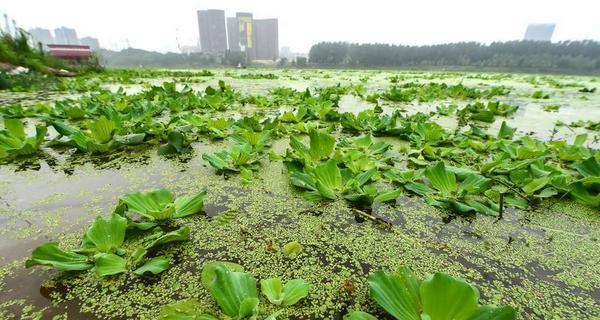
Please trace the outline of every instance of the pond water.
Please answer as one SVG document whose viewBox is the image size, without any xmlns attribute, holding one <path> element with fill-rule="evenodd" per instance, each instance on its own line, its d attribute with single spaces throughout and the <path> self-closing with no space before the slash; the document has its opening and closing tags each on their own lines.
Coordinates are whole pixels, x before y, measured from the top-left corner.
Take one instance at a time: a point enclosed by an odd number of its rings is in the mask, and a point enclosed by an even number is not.
<svg viewBox="0 0 600 320">
<path fill-rule="evenodd" d="M 366 279 L 370 272 L 408 266 L 419 275 L 440 272 L 462 277 L 478 287 L 483 303 L 512 305 L 526 319 L 592 319 L 600 314 L 600 216 L 596 210 L 564 199 L 546 201 L 529 211 L 508 210 L 501 220 L 481 215 L 468 219 L 454 217 L 427 205 L 420 198 L 404 195 L 393 204 L 376 204 L 371 214 L 393 226 L 359 218 L 343 200 L 320 205 L 307 202 L 289 183 L 284 164 L 266 160 L 250 184 L 242 184 L 237 176 L 220 176 L 202 159 L 201 154 L 224 149 L 230 143 L 201 141 L 194 144 L 192 156 L 184 160 L 159 158 L 154 149 L 137 151 L 119 156 L 112 161 L 69 158 L 52 161 L 40 159 L 27 164 L 7 164 L 0 167 L 0 319 L 15 319 L 39 316 L 43 319 L 126 319 L 155 317 L 163 304 L 196 296 L 205 310 L 217 310 L 200 281 L 200 272 L 204 263 L 219 260 L 238 262 L 259 279 L 278 276 L 284 279 L 303 278 L 311 284 L 310 296 L 296 307 L 284 310 L 281 319 L 341 319 L 349 310 L 362 309 L 386 318 L 369 299 Z M 117 277 L 102 281 L 92 272 L 75 275 L 63 275 L 45 268 L 24 269 L 24 262 L 36 246 L 48 241 L 59 241 L 62 247 L 76 247 L 89 223 L 97 216 L 111 213 L 121 196 L 125 193 L 166 187 L 182 195 L 208 190 L 204 213 L 184 219 L 185 225 L 192 227 L 191 240 L 167 249 L 175 264 L 158 277 Z M 573 139 L 577 133 L 588 132 L 590 146 L 598 146 L 598 133 L 579 128 L 561 127 L 553 134 L 554 121 L 600 120 L 600 93 L 584 94 L 577 92 L 578 87 L 554 88 L 540 76 L 508 75 L 503 78 L 450 73 L 319 70 L 286 71 L 276 70 L 244 72 L 273 72 L 280 77 L 276 80 L 236 79 L 237 70 L 217 69 L 215 77 L 191 86 L 200 90 L 222 79 L 244 94 L 263 94 L 276 87 L 307 88 L 360 83 L 360 78 L 370 77 L 364 85 L 369 91 L 388 88 L 390 76 L 401 75 L 408 81 L 430 81 L 481 87 L 504 85 L 512 89 L 509 95 L 498 100 L 520 106 L 518 112 L 506 121 L 522 135 L 531 134 L 542 139 Z M 435 106 L 453 101 L 437 101 L 429 103 L 382 103 L 385 114 L 401 108 L 409 113 L 435 110 Z M 17 102 L 59 99 L 54 95 L 0 93 L 0 106 Z M 373 106 L 351 94 L 341 98 L 340 111 L 358 112 Z M 281 253 L 281 246 L 296 240 L 305 248 L 297 258 L 288 258 Z M 564 76 L 551 78 L 564 83 L 576 82 L 589 87 L 599 86 L 596 78 Z M 286 152 L 287 140 L 274 141 L 273 148 L 276 153 Z M 530 96 L 536 89 L 550 94 L 550 99 L 532 100 Z M 449 128 L 457 125 L 452 118 L 436 117 L 435 121 Z M 551 104 L 561 105 L 557 112 L 544 112 L 541 107 Z M 267 303 L 260 303 L 265 315 L 278 310 Z M 144 85 L 125 85 L 127 92 L 138 92 Z M 492 133 L 498 130 L 501 120 L 489 126 Z M 164 79 L 143 79 L 151 84 L 160 84 Z M 106 84 L 115 91 L 119 84 Z"/>
</svg>

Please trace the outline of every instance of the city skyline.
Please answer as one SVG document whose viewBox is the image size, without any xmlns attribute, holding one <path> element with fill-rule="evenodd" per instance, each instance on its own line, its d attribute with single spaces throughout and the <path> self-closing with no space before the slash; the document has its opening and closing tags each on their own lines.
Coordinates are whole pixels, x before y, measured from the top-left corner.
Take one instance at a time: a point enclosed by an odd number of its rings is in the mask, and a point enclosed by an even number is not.
<svg viewBox="0 0 600 320">
<path fill-rule="evenodd" d="M 374 42 L 395 44 L 414 45 L 475 41 L 484 43 L 522 39 L 527 25 L 533 23 L 557 23 L 552 41 L 592 39 L 600 40 L 600 20 L 597 15 L 600 3 L 578 0 L 573 0 L 566 5 L 563 1 L 548 1 L 534 0 L 525 2 L 513 0 L 508 0 L 493 8 L 496 14 L 489 16 L 489 5 L 463 0 L 449 2 L 432 0 L 412 3 L 399 3 L 376 0 L 368 5 L 358 6 L 348 6 L 342 1 L 315 2 L 311 0 L 292 5 L 288 3 L 262 0 L 251 1 L 232 0 L 226 2 L 209 0 L 203 1 L 201 5 L 194 1 L 180 1 L 177 5 L 160 3 L 120 2 L 108 0 L 91 12 L 86 4 L 60 0 L 50 3 L 28 0 L 7 2 L 2 9 L 26 29 L 38 26 L 57 27 L 68 24 L 82 34 L 92 34 L 99 38 L 104 47 L 115 49 L 131 47 L 164 52 L 169 51 L 178 52 L 178 39 L 181 46 L 197 45 L 198 29 L 195 12 L 201 8 L 220 8 L 227 12 L 251 12 L 258 17 L 273 17 L 279 19 L 279 30 L 280 46 L 289 46 L 293 52 L 307 52 L 313 44 L 322 41 L 344 41 L 362 43 Z M 106 16 L 110 16 L 110 24 L 106 24 Z M 141 13 L 132 17 L 131 12 Z M 32 12 L 31 7 L 39 8 Z"/>
<path fill-rule="evenodd" d="M 211 54 L 223 54 L 228 50 L 232 52 L 244 52 L 248 60 L 276 60 L 279 55 L 279 44 L 278 19 L 274 18 L 260 19 L 254 19 L 252 12 L 236 12 L 234 17 L 226 17 L 225 12 L 219 9 L 205 9 L 197 11 L 199 35 L 200 51 Z"/>
<path fill-rule="evenodd" d="M 79 37 L 76 29 L 63 26 L 53 29 L 53 33 L 50 29 L 39 27 L 30 28 L 28 31 L 34 43 L 41 42 L 45 47 L 49 44 L 83 45 L 88 45 L 93 50 L 97 50 L 101 47 L 98 39 L 90 36 L 83 37 Z"/>
</svg>

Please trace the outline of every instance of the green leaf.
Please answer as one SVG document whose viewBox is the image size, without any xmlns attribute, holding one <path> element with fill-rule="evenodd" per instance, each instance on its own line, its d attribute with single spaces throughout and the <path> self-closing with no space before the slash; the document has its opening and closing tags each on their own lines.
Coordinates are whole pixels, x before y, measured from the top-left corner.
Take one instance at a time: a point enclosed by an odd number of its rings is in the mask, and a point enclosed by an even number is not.
<svg viewBox="0 0 600 320">
<path fill-rule="evenodd" d="M 503 121 L 501 125 L 500 129 L 497 136 L 499 140 L 500 139 L 512 139 L 516 130 L 516 128 L 512 128 L 507 125 L 506 122 L 507 121 Z"/>
<path fill-rule="evenodd" d="M 414 289 L 418 287 L 418 281 L 407 268 L 396 274 L 387 274 L 380 271 L 372 273 L 367 280 L 370 290 L 370 294 L 372 298 L 376 302 L 386 311 L 397 319 L 406 320 L 420 320 L 419 309 L 420 311 L 419 293 Z"/>
<path fill-rule="evenodd" d="M 341 172 L 337 165 L 337 162 L 332 159 L 323 164 L 320 165 L 314 168 L 314 173 L 316 180 L 316 187 L 323 197 L 330 199 L 336 199 L 336 191 L 340 191 L 342 187 L 342 179 Z"/>
<path fill-rule="evenodd" d="M 204 191 L 199 193 L 194 196 L 183 196 L 175 198 L 175 213 L 174 217 L 177 218 L 185 217 L 199 212 L 203 209 L 203 203 L 207 196 L 207 192 Z"/>
<path fill-rule="evenodd" d="M 258 307 L 260 300 L 257 298 L 252 298 L 245 298 L 241 303 L 239 309 L 238 315 L 238 319 L 253 318 L 258 314 Z"/>
<path fill-rule="evenodd" d="M 447 196 L 451 196 L 457 189 L 456 178 L 454 174 L 446 169 L 444 163 L 440 161 L 436 165 L 432 166 L 426 168 L 424 174 L 428 179 L 433 187 L 439 191 L 442 195 Z"/>
<path fill-rule="evenodd" d="M 600 177 L 600 165 L 597 160 L 593 157 L 591 157 L 574 165 L 575 169 L 584 177 Z"/>
<path fill-rule="evenodd" d="M 489 306 L 480 306 L 467 320 L 517 320 L 517 313 L 512 307 L 508 306 L 501 307 Z"/>
<path fill-rule="evenodd" d="M 251 316 L 257 313 L 258 297 L 255 278 L 251 274 L 240 272 L 234 272 L 219 264 L 214 270 L 215 276 L 213 280 L 209 285 L 209 290 L 213 298 L 225 314 L 231 317 L 237 317 L 242 318 Z"/>
<path fill-rule="evenodd" d="M 158 274 L 166 270 L 170 267 L 170 261 L 167 257 L 163 256 L 160 256 L 152 258 L 143 265 L 135 270 L 134 273 L 138 275 L 142 275 L 147 272 L 151 272 L 153 274 Z"/>
<path fill-rule="evenodd" d="M 261 280 L 261 290 L 271 303 L 278 305 L 288 306 L 296 304 L 300 300 L 308 295 L 309 291 L 309 284 L 305 281 L 301 279 L 296 279 L 289 281 L 283 286 L 281 279 L 277 278 L 267 279 Z"/>
<path fill-rule="evenodd" d="M 387 202 L 395 200 L 402 194 L 402 190 L 400 189 L 396 189 L 398 190 L 392 190 L 380 193 L 374 198 L 374 202 Z"/>
<path fill-rule="evenodd" d="M 109 142 L 112 138 L 113 133 L 116 128 L 116 124 L 112 121 L 107 119 L 106 117 L 102 116 L 97 120 L 91 123 L 89 127 L 91 135 L 98 143 L 103 144 Z"/>
<path fill-rule="evenodd" d="M 478 306 L 479 293 L 476 289 L 463 280 L 454 278 L 448 275 L 441 273 L 437 273 L 423 281 L 420 287 L 420 294 L 423 307 L 423 314 L 429 317 L 430 320 L 467 320 L 477 310 Z"/>
<path fill-rule="evenodd" d="M 168 155 L 186 152 L 188 148 L 186 146 L 187 144 L 185 136 L 181 132 L 175 131 L 171 131 L 167 137 L 167 143 L 160 146 L 157 152 L 158 155 Z"/>
<path fill-rule="evenodd" d="M 326 133 L 315 130 L 311 130 L 309 133 L 310 141 L 310 148 L 309 152 L 314 160 L 319 160 L 328 158 L 332 152 L 336 141 L 334 137 Z"/>
<path fill-rule="evenodd" d="M 525 193 L 529 194 L 533 194 L 534 192 L 543 188 L 549 183 L 550 183 L 551 179 L 550 177 L 543 177 L 535 179 L 532 180 L 524 186 L 522 188 Z"/>
<path fill-rule="evenodd" d="M 113 213 L 108 221 L 101 217 L 97 217 L 92 225 L 85 234 L 85 241 L 93 244 L 97 251 L 105 253 L 109 253 L 114 252 L 121 247 L 125 239 L 125 235 L 127 227 L 127 219 L 115 213 Z"/>
<path fill-rule="evenodd" d="M 8 118 L 4 118 L 4 124 L 5 128 L 9 133 L 15 137 L 21 140 L 25 140 L 26 136 L 23 122 L 21 120 L 17 119 Z"/>
<path fill-rule="evenodd" d="M 573 144 L 576 146 L 583 146 L 588 137 L 588 136 L 585 132 L 584 134 L 580 134 L 575 137 L 574 142 Z"/>
<path fill-rule="evenodd" d="M 282 296 L 283 290 L 283 284 L 280 278 L 272 278 L 270 279 L 264 279 L 260 281 L 261 287 L 261 291 L 267 298 L 272 304 L 279 305 L 284 301 Z"/>
<path fill-rule="evenodd" d="M 121 257 L 111 253 L 104 253 L 96 256 L 95 266 L 95 270 L 97 275 L 101 277 L 123 273 L 127 271 L 127 260 Z"/>
<path fill-rule="evenodd" d="M 297 241 L 293 241 L 288 243 L 283 246 L 282 250 L 284 255 L 291 258 L 295 258 L 296 257 L 302 253 L 303 249 L 302 245 L 298 242 Z"/>
<path fill-rule="evenodd" d="M 144 247 L 147 249 L 150 249 L 166 243 L 181 241 L 185 241 L 189 239 L 190 232 L 190 228 L 186 226 L 176 230 L 167 233 L 157 238 Z"/>
<path fill-rule="evenodd" d="M 120 198 L 121 202 L 126 204 L 129 210 L 139 214 L 151 220 L 163 220 L 172 218 L 175 214 L 174 195 L 169 191 L 165 189 L 160 189 L 158 190 L 144 193 L 140 192 L 130 193 L 125 195 Z"/>
<path fill-rule="evenodd" d="M 37 265 L 49 265 L 61 271 L 80 271 L 89 269 L 93 267 L 89 262 L 87 257 L 73 252 L 63 250 L 58 247 L 58 243 L 54 242 L 50 242 L 40 246 L 33 250 L 31 259 L 27 259 L 26 264 L 27 268 Z"/>
<path fill-rule="evenodd" d="M 344 320 L 378 320 L 376 317 L 368 313 L 361 311 L 352 311 L 344 317 Z"/>
<path fill-rule="evenodd" d="M 596 207 L 600 206 L 600 193 L 595 196 L 591 195 L 585 187 L 580 181 L 576 183 L 572 184 L 570 192 L 569 192 L 571 196 L 580 202 L 590 206 Z"/>
<path fill-rule="evenodd" d="M 163 307 L 159 315 L 159 319 L 164 320 L 219 320 L 219 319 L 209 314 L 203 313 L 201 309 L 201 305 L 196 298 L 184 300 L 178 302 L 166 305 Z"/>
<path fill-rule="evenodd" d="M 211 283 L 215 280 L 216 275 L 215 271 L 217 267 L 222 266 L 226 268 L 231 271 L 238 272 L 243 272 L 244 268 L 240 265 L 232 262 L 222 261 L 215 262 L 210 262 L 204 265 L 201 274 L 201 282 L 208 291 Z"/>
</svg>

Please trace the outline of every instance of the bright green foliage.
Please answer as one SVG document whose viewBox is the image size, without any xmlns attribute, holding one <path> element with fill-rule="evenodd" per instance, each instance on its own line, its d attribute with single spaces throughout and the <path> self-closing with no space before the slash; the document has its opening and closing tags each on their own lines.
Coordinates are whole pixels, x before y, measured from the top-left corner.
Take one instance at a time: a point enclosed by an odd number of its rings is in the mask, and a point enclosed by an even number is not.
<svg viewBox="0 0 600 320">
<path fill-rule="evenodd" d="M 251 169 L 249 170 L 255 169 L 259 166 L 259 162 L 263 155 L 253 149 L 251 145 L 247 143 L 242 144 L 237 144 L 232 146 L 230 150 L 224 150 L 211 155 L 206 153 L 202 155 L 203 159 L 209 162 L 210 165 L 220 172 L 228 171 L 235 172 L 239 172 L 242 168 Z"/>
<path fill-rule="evenodd" d="M 291 175 L 291 183 L 298 187 L 308 190 L 305 194 L 306 198 L 313 201 L 325 199 L 334 200 L 352 191 L 362 193 L 360 188 L 368 182 L 375 173 L 374 169 L 362 173 L 354 176 L 349 170 L 340 170 L 336 161 L 330 160 L 313 168 L 306 167 L 303 172 L 294 171 Z"/>
<path fill-rule="evenodd" d="M 335 141 L 336 141 L 334 137 L 327 133 L 315 130 L 309 131 L 310 142 L 308 147 L 293 136 L 290 137 L 290 147 L 292 148 L 291 153 L 288 149 L 288 155 L 285 157 L 292 159 L 296 159 L 306 164 L 314 163 L 323 160 L 328 159 L 331 155 L 334 149 Z"/>
<path fill-rule="evenodd" d="M 507 121 L 503 121 L 501 125 L 501 127 L 498 133 L 498 138 L 501 139 L 512 139 L 516 130 L 516 128 L 512 128 L 507 125 L 506 122 Z"/>
<path fill-rule="evenodd" d="M 229 139 L 233 141 L 238 144 L 242 145 L 247 144 L 251 146 L 253 151 L 259 152 L 263 151 L 268 144 L 271 136 L 271 131 L 267 130 L 260 132 L 256 132 L 252 130 L 246 129 L 241 129 L 235 134 L 229 136 Z"/>
<path fill-rule="evenodd" d="M 123 273 L 127 271 L 127 260 L 115 254 L 109 253 L 104 253 L 98 255 L 95 259 L 95 271 L 98 276 L 103 277 Z"/>
<path fill-rule="evenodd" d="M 200 212 L 203 207 L 203 203 L 206 198 L 206 192 L 201 192 L 193 196 L 186 196 L 175 198 L 175 195 L 166 189 L 160 189 L 149 192 L 136 192 L 125 195 L 120 198 L 120 203 L 126 204 L 128 210 L 141 215 L 151 221 L 159 221 L 177 218 L 182 218 Z"/>
<path fill-rule="evenodd" d="M 270 279 L 265 279 L 261 280 L 261 291 L 268 299 L 272 303 L 276 305 L 289 306 L 296 304 L 300 300 L 306 297 L 309 292 L 309 284 L 305 281 L 301 279 L 297 279 L 291 280 L 283 284 L 280 278 L 272 278 Z"/>
<path fill-rule="evenodd" d="M 90 121 L 88 127 L 85 131 L 58 121 L 52 122 L 52 125 L 56 130 L 64 139 L 55 139 L 54 144 L 64 144 L 76 147 L 78 149 L 83 152 L 100 153 L 106 152 L 119 144 L 113 139 L 116 129 L 116 123 L 103 116 L 94 121 Z"/>
<path fill-rule="evenodd" d="M 349 131 L 371 133 L 375 135 L 383 135 L 391 132 L 392 129 L 396 127 L 397 118 L 400 116 L 396 111 L 392 116 L 386 115 L 380 115 L 373 110 L 360 111 L 357 116 L 353 113 L 343 113 L 340 120 L 340 123 L 345 130 Z"/>
<path fill-rule="evenodd" d="M 252 317 L 257 314 L 259 301 L 256 285 L 256 279 L 251 275 L 247 273 L 231 271 L 223 265 L 219 265 L 214 268 L 214 277 L 207 288 L 213 298 L 225 314 L 236 319 L 243 319 Z"/>
<path fill-rule="evenodd" d="M 36 132 L 35 136 L 29 137 L 26 135 L 24 125 L 22 121 L 17 119 L 4 118 L 4 129 L 0 130 L 0 159 L 2 158 L 20 156 L 31 155 L 39 151 L 42 142 L 46 134 L 47 130 L 45 126 L 36 126 Z"/>
<path fill-rule="evenodd" d="M 294 258 L 300 255 L 303 251 L 303 247 L 300 243 L 296 241 L 292 241 L 284 245 L 282 249 L 284 255 L 291 258 Z"/>
<path fill-rule="evenodd" d="M 157 151 L 158 155 L 168 155 L 186 153 L 189 149 L 189 143 L 186 138 L 185 135 L 180 132 L 176 131 L 171 131 L 168 135 L 166 144 L 161 145 Z"/>
<path fill-rule="evenodd" d="M 368 313 L 361 311 L 353 311 L 351 312 L 345 316 L 344 315 L 344 320 L 376 320 L 378 319 L 374 316 Z"/>
<path fill-rule="evenodd" d="M 165 320 L 217 320 L 219 319 L 209 314 L 204 313 L 201 309 L 201 306 L 197 299 L 193 298 L 193 299 L 184 300 L 174 303 L 166 305 L 163 307 L 159 315 L 158 319 Z"/>
<path fill-rule="evenodd" d="M 170 260 L 166 257 L 162 256 L 158 256 L 153 258 L 149 260 L 140 267 L 135 270 L 134 269 L 134 273 L 138 275 L 142 275 L 148 272 L 154 274 L 158 274 L 166 270 L 170 267 Z"/>
<path fill-rule="evenodd" d="M 113 213 L 108 221 L 101 217 L 97 217 L 91 227 L 89 228 L 84 237 L 84 247 L 93 247 L 96 251 L 104 253 L 112 253 L 118 250 L 122 245 L 125 239 L 125 234 L 127 226 L 127 219 L 117 214 Z"/>
<path fill-rule="evenodd" d="M 479 306 L 479 293 L 476 288 L 461 279 L 457 279 L 442 273 L 438 273 L 429 276 L 424 281 L 420 281 L 408 268 L 403 268 L 395 273 L 386 273 L 379 271 L 370 275 L 368 281 L 372 298 L 386 311 L 395 318 L 401 320 L 419 320 L 423 319 L 434 320 L 473 320 L 478 319 L 512 320 L 517 318 L 516 312 L 510 307 Z"/>
<path fill-rule="evenodd" d="M 26 267 L 28 268 L 37 265 L 49 265 L 61 271 L 80 271 L 89 269 L 93 267 L 89 260 L 86 256 L 58 248 L 58 243 L 54 242 L 50 242 L 40 246 L 33 250 L 31 259 L 26 260 Z"/>
<path fill-rule="evenodd" d="M 154 248 L 161 245 L 172 242 L 185 241 L 189 239 L 190 231 L 190 227 L 182 227 L 178 229 L 173 231 L 171 231 L 166 233 L 160 229 L 152 234 L 152 235 L 148 237 L 152 240 L 145 245 L 145 249 L 149 249 Z"/>
<path fill-rule="evenodd" d="M 95 267 L 95 271 L 98 276 L 103 277 L 127 272 L 133 270 L 134 274 L 142 276 L 147 273 L 158 274 L 169 268 L 171 264 L 170 258 L 163 256 L 156 256 L 150 259 L 146 257 L 149 251 L 158 249 L 165 244 L 188 240 L 190 236 L 190 227 L 184 227 L 168 232 L 156 225 L 154 217 L 158 214 L 152 215 L 147 212 L 164 212 L 167 205 L 172 206 L 174 213 L 171 217 L 183 217 L 200 211 L 207 193 L 203 192 L 195 196 L 180 197 L 176 199 L 168 190 L 159 190 L 154 192 L 129 194 L 121 199 L 120 204 L 110 218 L 97 217 L 84 236 L 81 247 L 72 251 L 66 251 L 59 249 L 56 243 L 51 242 L 40 246 L 33 251 L 31 259 L 27 260 L 26 266 L 43 265 L 50 265 L 62 271 L 85 270 Z M 137 244 L 132 248 L 126 244 L 126 234 L 128 226 L 135 227 L 143 231 L 153 228 L 150 234 L 142 235 Z M 128 208 L 135 212 L 143 212 L 153 219 L 148 222 L 135 222 L 128 220 L 124 210 Z"/>
<path fill-rule="evenodd" d="M 425 169 L 423 176 L 427 178 L 429 185 L 418 182 L 411 182 L 405 185 L 405 188 L 426 198 L 427 202 L 435 206 L 443 208 L 447 208 L 459 213 L 465 214 L 474 212 L 493 216 L 498 214 L 498 205 L 481 194 L 490 187 L 490 180 L 478 174 L 471 172 L 458 170 L 463 180 L 459 184 L 456 173 L 447 168 L 443 162 L 438 163 Z"/>
</svg>

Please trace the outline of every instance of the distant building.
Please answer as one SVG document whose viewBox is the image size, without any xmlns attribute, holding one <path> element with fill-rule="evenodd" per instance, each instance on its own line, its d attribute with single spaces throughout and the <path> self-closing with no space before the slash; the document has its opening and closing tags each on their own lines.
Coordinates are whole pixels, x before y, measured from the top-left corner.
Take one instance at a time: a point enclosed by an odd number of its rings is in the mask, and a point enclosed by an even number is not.
<svg viewBox="0 0 600 320">
<path fill-rule="evenodd" d="M 80 39 L 80 44 L 89 46 L 91 50 L 95 51 L 100 49 L 99 39 L 92 37 L 84 37 Z"/>
<path fill-rule="evenodd" d="M 523 40 L 528 41 L 551 41 L 553 33 L 555 29 L 556 24 L 529 24 L 525 34 Z"/>
<path fill-rule="evenodd" d="M 254 19 L 255 43 L 255 60 L 276 60 L 279 55 L 278 19 Z"/>
<path fill-rule="evenodd" d="M 197 12 L 201 49 L 203 52 L 214 53 L 224 53 L 227 49 L 227 37 L 225 19 L 225 14 L 223 10 L 216 10 L 212 9 L 210 10 L 200 10 Z"/>
<path fill-rule="evenodd" d="M 76 62 L 85 62 L 89 60 L 92 56 L 92 52 L 89 46 L 79 45 L 50 44 L 48 46 L 49 51 L 49 55 L 58 58 L 69 61 Z"/>
<path fill-rule="evenodd" d="M 280 57 L 285 58 L 289 60 L 291 60 L 295 57 L 291 51 L 291 48 L 288 46 L 283 46 L 280 48 L 279 55 Z"/>
<path fill-rule="evenodd" d="M 34 43 L 37 48 L 37 43 L 42 43 L 42 45 L 46 46 L 46 45 L 54 43 L 54 39 L 52 35 L 50 30 L 42 28 L 33 28 L 28 31 L 31 36 Z"/>
<path fill-rule="evenodd" d="M 255 57 L 254 32 L 253 17 L 252 13 L 237 12 L 236 15 L 236 19 L 238 23 L 238 29 L 239 43 L 240 51 L 245 52 L 248 59 L 254 61 Z"/>
<path fill-rule="evenodd" d="M 75 29 L 64 27 L 60 27 L 62 28 L 56 28 L 54 31 L 55 36 L 54 41 L 55 44 L 72 45 L 79 45 L 79 40 Z"/>
<path fill-rule="evenodd" d="M 227 20 L 227 29 L 228 45 L 228 49 L 233 52 L 239 52 L 241 51 L 240 44 L 240 33 L 238 29 L 238 21 L 236 17 L 228 17 Z"/>
</svg>

